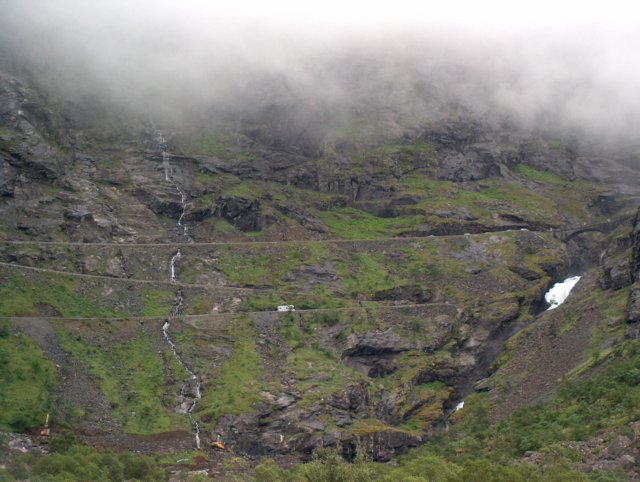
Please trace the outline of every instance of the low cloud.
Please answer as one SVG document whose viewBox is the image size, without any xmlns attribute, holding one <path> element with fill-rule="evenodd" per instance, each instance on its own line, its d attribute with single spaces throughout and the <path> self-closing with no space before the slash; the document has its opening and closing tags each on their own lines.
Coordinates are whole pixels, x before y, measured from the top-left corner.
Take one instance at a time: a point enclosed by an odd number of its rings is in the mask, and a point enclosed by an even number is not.
<svg viewBox="0 0 640 482">
<path fill-rule="evenodd" d="M 247 113 L 273 103 L 301 105 L 315 117 L 340 117 L 368 110 L 381 115 L 392 111 L 397 122 L 409 124 L 450 112 L 452 104 L 474 115 L 498 121 L 508 118 L 530 128 L 560 129 L 635 141 L 635 127 L 640 119 L 640 61 L 638 25 L 613 8 L 604 16 L 585 7 L 573 19 L 571 10 L 559 10 L 547 21 L 546 3 L 528 9 L 530 22 L 508 9 L 488 13 L 473 2 L 466 2 L 460 14 L 453 9 L 431 12 L 423 8 L 413 14 L 409 3 L 401 2 L 386 10 L 377 3 L 357 3 L 351 9 L 331 1 L 319 10 L 302 10 L 299 3 L 243 3 L 223 10 L 203 1 L 157 1 L 3 0 L 1 26 L 5 55 L 29 69 L 40 84 L 75 102 L 90 97 L 114 106 L 130 108 L 151 116 L 177 116 L 184 119 L 207 112 L 236 110 Z"/>
</svg>

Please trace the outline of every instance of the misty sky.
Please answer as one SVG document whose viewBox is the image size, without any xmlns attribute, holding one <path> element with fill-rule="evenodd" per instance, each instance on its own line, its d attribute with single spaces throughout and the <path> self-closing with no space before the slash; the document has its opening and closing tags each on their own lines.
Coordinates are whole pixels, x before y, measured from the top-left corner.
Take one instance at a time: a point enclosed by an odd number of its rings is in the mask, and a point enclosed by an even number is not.
<svg viewBox="0 0 640 482">
<path fill-rule="evenodd" d="M 214 105 L 221 102 L 252 105 L 282 92 L 312 104 L 340 105 L 371 100 L 401 109 L 410 107 L 417 84 L 430 91 L 427 96 L 456 100 L 479 111 L 502 110 L 530 123 L 551 118 L 565 124 L 621 131 L 631 130 L 640 119 L 640 14 L 631 2 L 558 1 L 544 0 L 520 2 L 502 0 L 433 2 L 393 1 L 245 1 L 223 2 L 199 0 L 1 0 L 0 37 L 6 51 L 27 65 L 42 82 L 72 99 L 92 95 L 112 103 L 133 106 L 148 111 L 168 106 Z"/>
</svg>

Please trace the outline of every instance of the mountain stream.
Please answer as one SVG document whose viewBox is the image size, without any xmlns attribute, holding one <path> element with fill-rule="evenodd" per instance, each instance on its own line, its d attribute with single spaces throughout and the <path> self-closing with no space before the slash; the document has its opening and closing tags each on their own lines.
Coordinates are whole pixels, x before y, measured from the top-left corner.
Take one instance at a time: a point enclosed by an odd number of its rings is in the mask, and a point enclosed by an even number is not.
<svg viewBox="0 0 640 482">
<path fill-rule="evenodd" d="M 189 376 L 191 380 L 181 386 L 181 396 L 184 401 L 181 406 L 188 405 L 185 412 L 194 430 L 196 446 L 199 450 L 201 445 L 200 435 L 201 431 L 199 424 L 193 415 L 194 409 L 202 397 L 201 392 L 201 380 L 195 373 L 184 361 L 178 352 L 176 345 L 170 335 L 170 322 L 166 319 L 162 329 L 163 335 L 176 360 Z M 180 188 L 173 176 L 173 167 L 170 163 L 171 156 L 167 151 L 166 139 L 158 132 L 156 136 L 162 152 L 162 165 L 164 173 L 164 180 L 172 183 L 180 196 L 182 211 L 177 223 L 182 235 L 189 243 L 193 242 L 184 219 L 186 210 L 186 194 Z M 169 276 L 172 283 L 176 283 L 176 262 L 182 258 L 182 254 L 179 248 L 171 258 Z M 176 293 L 176 298 L 171 315 L 176 316 L 181 313 L 184 302 L 183 292 L 179 288 Z"/>
</svg>

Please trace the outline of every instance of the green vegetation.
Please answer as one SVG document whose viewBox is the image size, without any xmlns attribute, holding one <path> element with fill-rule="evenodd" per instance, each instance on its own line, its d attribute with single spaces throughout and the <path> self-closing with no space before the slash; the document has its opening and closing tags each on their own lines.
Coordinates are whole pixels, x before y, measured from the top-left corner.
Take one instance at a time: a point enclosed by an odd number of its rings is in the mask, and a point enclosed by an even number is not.
<svg viewBox="0 0 640 482">
<path fill-rule="evenodd" d="M 562 464 L 539 467 L 530 464 L 518 463 L 507 465 L 492 462 L 485 459 L 473 460 L 449 460 L 441 456 L 430 454 L 414 454 L 404 458 L 396 466 L 373 463 L 362 457 L 357 457 L 354 463 L 347 463 L 335 452 L 329 449 L 316 450 L 312 462 L 295 466 L 288 470 L 281 469 L 268 459 L 256 467 L 252 481 L 258 482 L 352 482 L 393 482 L 398 481 L 429 482 L 553 482 L 599 480 L 620 481 L 616 478 L 603 479 L 589 478 Z"/>
<path fill-rule="evenodd" d="M 348 383 L 363 379 L 359 373 L 347 367 L 336 357 L 332 353 L 322 350 L 307 341 L 309 337 L 307 334 L 304 338 L 298 340 L 292 353 L 287 358 L 287 364 L 295 373 L 298 388 L 305 394 L 303 400 L 298 402 L 298 406 L 308 406 L 330 395 L 343 389 Z"/>
<path fill-rule="evenodd" d="M 281 192 L 285 189 L 273 183 L 260 181 L 242 180 L 235 178 L 232 182 L 232 180 L 227 181 L 222 188 L 221 195 L 224 196 L 243 197 L 249 199 L 259 199 L 267 197 L 271 200 L 284 201 L 287 197 Z"/>
<path fill-rule="evenodd" d="M 229 246 L 221 247 L 217 254 L 218 260 L 215 267 L 227 276 L 231 284 L 242 286 L 258 286 L 281 287 L 285 285 L 284 279 L 288 273 L 304 265 L 318 262 L 329 257 L 330 248 L 316 243 L 310 243 L 309 245 L 287 246 L 283 249 L 273 248 L 249 248 Z M 289 290 L 294 290 L 298 288 L 296 285 L 285 288 Z"/>
<path fill-rule="evenodd" d="M 189 145 L 184 147 L 183 149 L 186 153 L 196 155 L 203 155 L 223 157 L 227 154 L 224 142 L 220 135 L 213 133 L 208 134 L 203 134 L 192 139 Z"/>
<path fill-rule="evenodd" d="M 384 135 L 380 128 L 373 119 L 367 118 L 362 118 L 358 119 L 353 119 L 328 134 L 326 140 L 328 148 L 340 146 L 340 151 L 347 151 L 350 153 L 357 153 L 364 154 L 369 149 L 373 148 L 384 140 Z"/>
<path fill-rule="evenodd" d="M 551 150 L 557 151 L 563 149 L 563 145 L 562 141 L 558 140 L 549 140 L 547 144 L 548 148 Z"/>
<path fill-rule="evenodd" d="M 525 179 L 538 183 L 540 189 L 543 189 L 548 197 L 554 200 L 557 206 L 556 210 L 573 216 L 577 222 L 592 222 L 598 220 L 586 208 L 589 204 L 591 199 L 603 189 L 585 181 L 572 181 L 566 180 L 553 173 L 544 171 L 540 171 L 524 164 L 518 164 L 516 167 L 516 172 Z"/>
<path fill-rule="evenodd" d="M 512 417 L 494 426 L 489 423 L 488 414 L 489 405 L 485 398 L 478 396 L 467 400 L 462 421 L 454 425 L 450 433 L 439 437 L 420 450 L 452 458 L 462 450 L 465 458 L 488 458 L 497 462 L 507 462 L 523 456 L 527 450 L 543 451 L 556 450 L 555 444 L 564 440 L 587 440 L 604 431 L 622 428 L 640 417 L 640 343 L 632 342 L 623 346 L 613 354 L 613 358 L 602 369 L 587 379 L 568 380 L 563 383 L 555 397 L 550 401 L 518 410 Z"/>
<path fill-rule="evenodd" d="M 378 175 L 388 176 L 389 169 L 395 166 L 403 170 L 412 170 L 419 166 L 435 165 L 436 157 L 435 152 L 432 145 L 425 143 L 417 143 L 415 144 L 384 144 L 373 147 L 360 147 L 358 153 L 352 157 L 353 164 L 352 165 L 357 170 L 366 169 L 367 172 L 371 172 Z M 385 181 L 390 185 L 395 185 L 393 178 L 389 178 Z"/>
<path fill-rule="evenodd" d="M 544 184 L 555 185 L 562 184 L 566 182 L 556 174 L 549 172 L 540 171 L 524 164 L 518 164 L 516 167 L 516 172 L 525 178 L 534 181 Z"/>
<path fill-rule="evenodd" d="M 114 415 L 123 424 L 125 431 L 132 433 L 147 434 L 163 432 L 179 428 L 187 428 L 186 419 L 175 413 L 172 404 L 174 398 L 170 395 L 168 406 L 163 403 L 165 387 L 164 361 L 149 336 L 141 335 L 124 342 L 114 341 L 107 346 L 90 342 L 79 335 L 74 336 L 68 331 L 60 328 L 58 334 L 62 347 L 87 367 L 90 373 L 98 379 L 100 387 L 109 401 Z M 173 376 L 179 379 L 183 378 L 182 369 Z"/>
<path fill-rule="evenodd" d="M 144 291 L 142 295 L 143 306 L 140 312 L 140 316 L 161 316 L 170 313 L 173 305 L 174 294 L 170 290 L 150 289 Z"/>
<path fill-rule="evenodd" d="M 39 307 L 47 306 L 63 316 L 108 316 L 115 313 L 99 304 L 98 296 L 92 298 L 78 292 L 79 286 L 77 279 L 69 276 L 40 273 L 35 276 L 30 276 L 15 270 L 0 288 L 0 315 L 10 316 L 15 315 L 31 315 L 39 313 Z"/>
<path fill-rule="evenodd" d="M 422 220 L 422 216 L 415 215 L 385 218 L 374 216 L 363 211 L 353 208 L 334 208 L 328 211 L 320 212 L 319 215 L 323 222 L 331 229 L 332 235 L 338 237 L 346 239 L 373 239 L 381 237 L 388 237 L 395 236 L 403 232 L 415 230 L 417 226 Z"/>
<path fill-rule="evenodd" d="M 487 223 L 492 223 L 492 216 L 495 212 L 518 216 L 527 220 L 555 225 L 559 210 L 568 211 L 581 220 L 589 215 L 584 203 L 595 189 L 591 185 L 565 181 L 555 174 L 538 171 L 528 166 L 520 164 L 515 169 L 524 179 L 537 181 L 545 192 L 541 193 L 522 185 L 502 179 L 488 179 L 478 183 L 470 183 L 464 188 L 454 182 L 432 179 L 429 169 L 418 170 L 401 179 L 408 193 L 423 198 L 415 207 L 422 209 L 427 213 L 440 209 L 447 211 L 464 208 L 470 214 Z M 430 215 L 426 221 L 433 224 L 463 222 L 455 217 L 440 218 Z M 578 186 L 580 193 L 575 192 Z"/>
<path fill-rule="evenodd" d="M 254 160 L 254 155 L 248 151 L 237 151 L 231 148 L 231 143 L 227 135 L 221 132 L 210 132 L 197 135 L 185 140 L 179 148 L 184 153 L 188 155 L 199 156 L 197 155 L 217 157 L 224 159 L 235 159 L 243 161 L 250 161 Z"/>
<path fill-rule="evenodd" d="M 99 452 L 92 448 L 71 444 L 55 444 L 56 438 L 52 442 L 52 454 L 44 454 L 34 451 L 22 454 L 13 455 L 6 464 L 6 470 L 0 468 L 0 480 L 5 481 L 21 480 L 46 481 L 76 481 L 119 482 L 125 480 L 147 481 L 152 482 L 169 480 L 169 472 L 160 466 L 157 459 L 125 453 L 105 452 Z M 65 434 L 56 436 L 60 439 Z"/>
<path fill-rule="evenodd" d="M 259 392 L 265 389 L 260 381 L 261 365 L 260 357 L 256 349 L 256 344 L 247 332 L 234 343 L 234 351 L 232 357 L 221 365 L 215 379 L 215 389 L 205 391 L 201 403 L 202 408 L 197 414 L 200 419 L 214 424 L 222 414 L 254 413 L 253 404 L 260 399 Z"/>
<path fill-rule="evenodd" d="M 362 294 L 368 299 L 376 292 L 385 289 L 391 288 L 400 284 L 398 278 L 392 275 L 385 265 L 384 258 L 382 255 L 370 255 L 362 252 L 360 253 L 352 253 L 347 262 L 340 263 L 337 272 L 344 278 L 344 282 L 352 297 Z"/>
<path fill-rule="evenodd" d="M 0 316 L 17 316 L 47 314 L 56 316 L 89 318 L 96 317 L 132 317 L 132 311 L 145 316 L 159 316 L 170 313 L 173 295 L 171 291 L 144 287 L 141 292 L 136 293 L 137 287 L 133 289 L 124 282 L 113 289 L 101 281 L 84 279 L 64 274 L 22 272 L 15 270 L 0 285 Z M 139 310 L 121 301 L 137 293 L 142 298 Z M 109 296 L 104 294 L 108 290 Z"/>
<path fill-rule="evenodd" d="M 505 421 L 492 425 L 489 416 L 489 402 L 485 395 L 475 394 L 466 399 L 464 408 L 448 432 L 437 432 L 428 443 L 399 458 L 396 465 L 372 463 L 360 455 L 352 465 L 345 462 L 335 453 L 327 449 L 318 449 L 312 462 L 295 466 L 288 470 L 281 469 L 268 460 L 263 462 L 255 469 L 253 481 L 321 481 L 330 480 L 349 481 L 354 480 L 389 481 L 404 480 L 432 482 L 502 481 L 506 482 L 553 481 L 626 481 L 624 474 L 613 471 L 594 471 L 584 475 L 573 467 L 577 455 L 569 448 L 563 447 L 559 442 L 588 440 L 610 430 L 621 430 L 640 416 L 640 342 L 629 342 L 614 353 L 614 357 L 603 368 L 588 379 L 565 381 L 556 396 L 547 402 L 521 409 Z M 543 459 L 541 464 L 523 463 L 523 457 L 526 451 L 538 451 Z M 372 426 L 361 420 L 352 430 L 368 430 Z M 438 389 L 435 385 L 424 389 Z"/>
<path fill-rule="evenodd" d="M 24 431 L 33 429 L 43 424 L 45 415 L 51 410 L 49 391 L 54 387 L 56 380 L 55 370 L 50 362 L 44 359 L 42 352 L 31 339 L 17 331 L 15 327 L 5 320 L 0 320 L 0 430 L 11 431 Z"/>
</svg>

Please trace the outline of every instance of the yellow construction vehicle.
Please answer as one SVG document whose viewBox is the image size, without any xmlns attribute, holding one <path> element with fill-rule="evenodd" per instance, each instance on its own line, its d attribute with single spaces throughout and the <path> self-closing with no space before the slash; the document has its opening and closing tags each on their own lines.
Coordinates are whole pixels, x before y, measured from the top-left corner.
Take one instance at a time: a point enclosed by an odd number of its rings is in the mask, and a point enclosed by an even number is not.
<svg viewBox="0 0 640 482">
<path fill-rule="evenodd" d="M 40 429 L 39 434 L 42 437 L 46 437 L 50 436 L 51 432 L 49 425 L 49 414 L 47 414 L 45 420 L 44 426 Z"/>
<path fill-rule="evenodd" d="M 220 449 L 221 450 L 225 450 L 225 446 L 221 439 L 221 435 L 217 435 L 217 439 L 211 443 L 211 447 L 214 448 Z"/>
<path fill-rule="evenodd" d="M 49 443 L 49 439 L 51 434 L 51 430 L 49 424 L 49 413 L 46 416 L 44 425 L 39 429 L 38 434 L 37 440 L 40 445 L 45 445 Z"/>
</svg>

